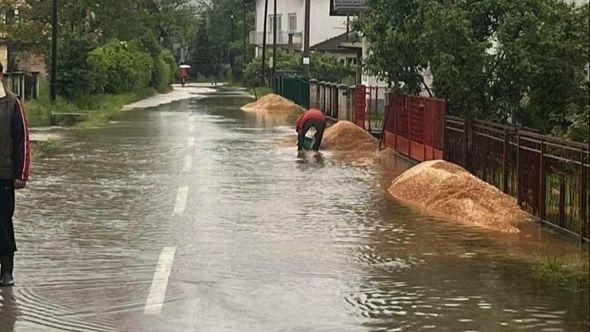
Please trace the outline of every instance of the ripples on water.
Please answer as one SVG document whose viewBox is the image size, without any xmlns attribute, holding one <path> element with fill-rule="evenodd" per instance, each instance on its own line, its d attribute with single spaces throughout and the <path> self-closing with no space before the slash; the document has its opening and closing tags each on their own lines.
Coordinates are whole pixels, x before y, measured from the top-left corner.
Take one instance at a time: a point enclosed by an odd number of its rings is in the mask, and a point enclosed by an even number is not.
<svg viewBox="0 0 590 332">
<path fill-rule="evenodd" d="M 499 330 L 567 331 L 584 330 L 588 323 L 588 286 L 568 290 L 534 278 L 528 260 L 517 253 L 524 252 L 548 253 L 540 245 L 525 238 L 504 239 L 495 234 L 426 217 L 391 200 L 384 191 L 392 178 L 409 166 L 402 161 L 391 162 L 385 170 L 379 165 L 351 166 L 329 152 L 298 157 L 293 148 L 276 145 L 278 141 L 292 134 L 291 118 L 245 115 L 235 107 L 244 102 L 226 98 L 168 105 L 156 110 L 130 112 L 105 128 L 72 134 L 59 150 L 36 161 L 30 189 L 20 194 L 17 221 L 19 249 L 16 264 L 17 286 L 12 294 L 2 290 L 1 330 L 148 331 L 139 327 L 145 321 L 164 330 L 272 330 L 289 329 L 342 331 Z M 162 317 L 150 322 L 142 313 L 160 249 L 170 244 L 178 247 Z M 188 186 L 191 192 L 185 216 L 171 216 L 177 187 Z M 182 172 L 183 158 L 191 154 L 193 171 L 187 175 Z M 187 136 L 195 138 L 195 146 L 187 152 Z M 182 325 L 186 317 L 194 317 L 194 322 Z M 189 123 L 195 126 L 194 134 L 187 133 Z"/>
</svg>

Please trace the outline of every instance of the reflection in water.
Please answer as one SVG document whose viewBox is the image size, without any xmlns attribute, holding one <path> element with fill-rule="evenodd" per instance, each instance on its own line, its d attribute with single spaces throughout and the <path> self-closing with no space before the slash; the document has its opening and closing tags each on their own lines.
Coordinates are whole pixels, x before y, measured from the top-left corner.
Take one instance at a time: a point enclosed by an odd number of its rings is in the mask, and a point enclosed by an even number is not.
<svg viewBox="0 0 590 332">
<path fill-rule="evenodd" d="M 15 331 L 15 325 L 17 318 L 17 313 L 18 309 L 16 301 L 13 292 L 13 288 L 3 288 L 0 290 L 1 298 L 0 303 L 1 307 L 0 324 L 0 331 L 5 332 L 11 332 Z"/>
<path fill-rule="evenodd" d="M 317 151 L 297 151 L 297 160 L 299 169 L 304 170 L 310 168 L 319 168 L 325 166 L 325 160 L 322 153 Z"/>
<path fill-rule="evenodd" d="M 529 232 L 516 236 L 504 236 L 427 217 L 396 202 L 385 193 L 391 179 L 410 165 L 394 158 L 384 166 L 368 163 L 353 166 L 329 152 L 297 154 L 295 147 L 280 146 L 279 141 L 294 134 L 292 126 L 295 116 L 270 119 L 242 112 L 237 108 L 247 101 L 234 98 L 214 98 L 167 105 L 152 110 L 127 112 L 104 129 L 76 132 L 54 153 L 46 154 L 36 161 L 30 189 L 19 193 L 17 278 L 19 310 L 4 311 L 16 305 L 3 305 L 2 314 L 13 321 L 29 323 L 33 332 L 66 329 L 72 331 L 244 331 L 305 330 L 348 331 L 406 330 L 487 331 L 539 330 L 568 331 L 586 330 L 588 322 L 588 284 L 565 288 L 540 279 L 531 272 L 531 257 L 573 253 L 577 250 L 545 234 L 542 240 Z M 167 245 L 177 248 L 161 317 L 147 317 L 142 314 L 160 253 Z M 182 216 L 172 216 L 178 187 L 188 187 L 186 210 Z"/>
</svg>

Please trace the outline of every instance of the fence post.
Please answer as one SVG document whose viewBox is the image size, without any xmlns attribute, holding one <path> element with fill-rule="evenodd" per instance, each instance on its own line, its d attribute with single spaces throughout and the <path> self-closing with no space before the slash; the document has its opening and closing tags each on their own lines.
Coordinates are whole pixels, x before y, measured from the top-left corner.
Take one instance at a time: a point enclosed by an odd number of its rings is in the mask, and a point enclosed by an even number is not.
<svg viewBox="0 0 590 332">
<path fill-rule="evenodd" d="M 559 226 L 563 228 L 565 228 L 565 204 L 566 194 L 565 177 L 562 173 L 560 177 L 559 194 Z"/>
<path fill-rule="evenodd" d="M 540 175 L 539 184 L 539 217 L 542 221 L 546 219 L 546 175 L 544 159 L 545 150 L 546 150 L 544 141 L 542 139 L 540 143 L 541 144 L 540 151 L 540 156 L 539 177 Z"/>
<path fill-rule="evenodd" d="M 338 91 L 338 84 L 332 82 L 331 87 L 331 101 L 332 117 L 336 118 L 336 120 L 339 116 L 339 112 L 338 101 L 339 101 L 338 96 L 339 98 Z"/>
<path fill-rule="evenodd" d="M 520 134 L 517 129 L 516 136 L 517 134 L 517 165 L 516 169 L 517 185 L 517 202 L 520 207 L 522 202 L 521 197 L 521 171 L 520 142 Z"/>
<path fill-rule="evenodd" d="M 318 85 L 318 81 L 315 79 L 311 79 L 309 80 L 310 92 L 310 108 L 317 108 L 318 106 L 317 93 Z"/>
<path fill-rule="evenodd" d="M 466 119 L 464 121 L 464 127 L 463 148 L 463 167 L 467 170 L 469 170 L 468 164 L 469 156 L 469 137 L 471 125 L 471 121 Z"/>
<path fill-rule="evenodd" d="M 324 87 L 325 82 L 324 81 L 320 81 L 322 82 L 319 82 L 319 103 L 318 107 L 321 111 L 325 113 L 325 109 L 324 105 L 325 99 L 325 85 Z"/>
<path fill-rule="evenodd" d="M 505 126 L 504 130 L 504 134 L 503 155 L 503 192 L 507 194 L 509 193 L 508 182 L 509 184 L 509 167 L 508 163 L 509 159 L 509 153 L 510 143 L 508 130 Z"/>
<path fill-rule="evenodd" d="M 339 84 L 337 87 L 338 91 L 338 119 L 341 120 L 346 120 L 347 116 L 347 112 L 348 106 L 347 104 L 348 100 L 347 86 L 343 84 Z"/>
<path fill-rule="evenodd" d="M 587 181 L 587 174 L 586 170 L 584 166 L 584 152 L 581 148 L 580 153 L 580 213 L 580 244 L 583 244 L 583 239 L 586 232 L 587 222 L 587 207 L 586 209 L 587 203 L 587 187 L 586 189 Z"/>
<path fill-rule="evenodd" d="M 347 117 L 348 121 L 354 122 L 355 121 L 356 103 L 356 86 L 349 86 L 348 91 L 349 101 L 349 105 L 347 113 Z"/>
</svg>

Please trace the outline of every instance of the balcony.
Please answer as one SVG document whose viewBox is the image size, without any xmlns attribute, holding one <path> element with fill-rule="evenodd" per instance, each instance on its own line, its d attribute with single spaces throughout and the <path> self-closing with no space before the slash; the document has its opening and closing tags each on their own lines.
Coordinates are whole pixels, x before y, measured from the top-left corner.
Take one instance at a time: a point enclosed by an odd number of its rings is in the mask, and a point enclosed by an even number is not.
<svg viewBox="0 0 590 332">
<path fill-rule="evenodd" d="M 290 43 L 292 47 L 296 48 L 300 48 L 302 44 L 302 39 L 303 34 L 302 32 L 284 31 L 277 31 L 277 45 L 282 46 L 288 46 Z M 250 45 L 262 46 L 263 40 L 264 32 L 258 31 L 250 31 Z M 267 45 L 271 46 L 273 43 L 273 32 L 269 31 L 267 34 Z"/>
</svg>

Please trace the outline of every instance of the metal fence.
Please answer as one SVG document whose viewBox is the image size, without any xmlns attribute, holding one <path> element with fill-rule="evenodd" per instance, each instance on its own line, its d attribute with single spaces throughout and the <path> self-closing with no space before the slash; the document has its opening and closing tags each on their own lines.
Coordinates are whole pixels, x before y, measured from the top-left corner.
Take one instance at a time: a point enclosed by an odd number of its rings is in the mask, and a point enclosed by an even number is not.
<svg viewBox="0 0 590 332">
<path fill-rule="evenodd" d="M 391 95 L 387 111 L 384 116 L 383 136 L 382 140 L 384 145 L 393 149 L 397 152 L 412 159 L 419 161 L 423 161 L 437 159 L 442 159 L 443 153 L 444 129 L 446 102 L 440 99 L 400 95 Z"/>
<path fill-rule="evenodd" d="M 301 78 L 284 75 L 277 75 L 273 80 L 273 86 L 276 93 L 288 99 L 305 108 L 309 108 L 310 98 L 310 88 L 309 81 Z"/>
<path fill-rule="evenodd" d="M 284 95 L 306 108 L 310 106 L 318 108 L 334 118 L 351 121 L 375 135 L 382 132 L 382 143 L 400 153 L 418 161 L 442 158 L 462 166 L 478 177 L 517 198 L 519 205 L 538 218 L 587 241 L 589 236 L 589 216 L 588 203 L 590 199 L 589 173 L 590 155 L 588 144 L 571 142 L 509 126 L 482 121 L 466 121 L 461 118 L 445 115 L 446 102 L 440 99 L 412 96 L 389 95 L 385 88 L 359 85 L 352 87 L 311 80 L 307 86 L 310 92 L 306 95 L 300 94 L 301 86 L 283 79 L 280 91 Z"/>
<path fill-rule="evenodd" d="M 5 78 L 4 83 L 8 90 L 12 91 L 24 100 L 31 99 L 37 99 L 39 95 L 39 72 L 13 72 L 4 74 Z"/>
<path fill-rule="evenodd" d="M 589 178 L 588 171 L 590 160 L 588 144 L 584 144 L 557 139 L 550 136 L 538 134 L 512 127 L 481 121 L 466 121 L 460 118 L 448 116 L 446 120 L 445 133 L 445 160 L 461 165 L 478 177 L 517 198 L 519 205 L 538 218 L 577 236 L 582 240 L 588 240 L 588 224 Z"/>
</svg>

